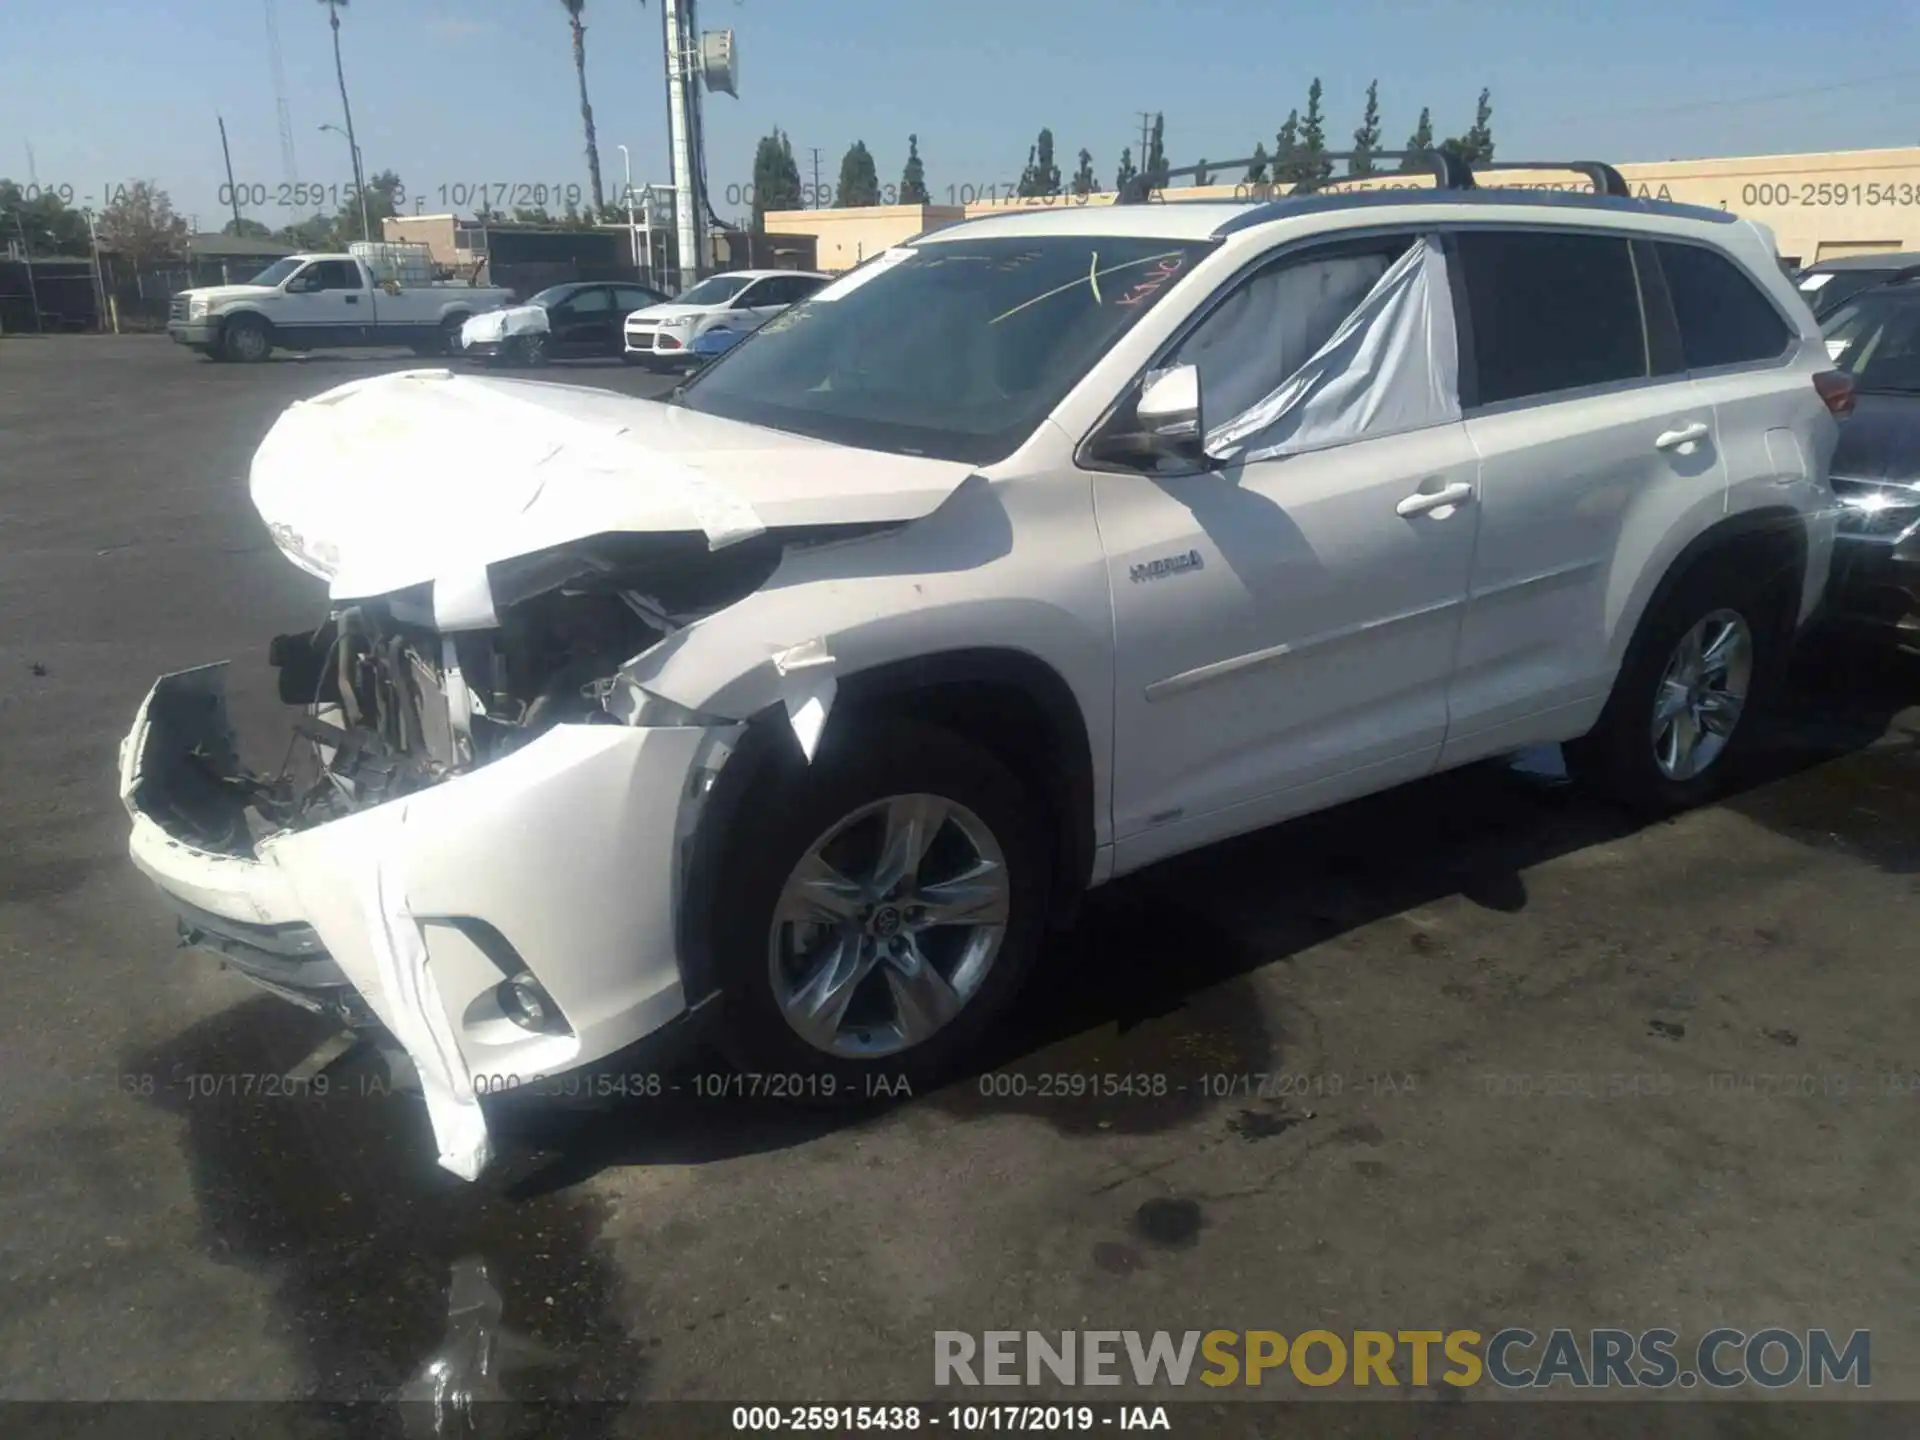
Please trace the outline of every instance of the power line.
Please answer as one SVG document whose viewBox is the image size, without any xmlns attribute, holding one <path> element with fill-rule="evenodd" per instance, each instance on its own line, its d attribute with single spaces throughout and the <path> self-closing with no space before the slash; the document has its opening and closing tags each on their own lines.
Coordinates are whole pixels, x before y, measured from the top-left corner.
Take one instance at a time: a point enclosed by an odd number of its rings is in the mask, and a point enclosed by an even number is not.
<svg viewBox="0 0 1920 1440">
<path fill-rule="evenodd" d="M 1741 97 L 1732 97 L 1652 107 L 1616 107 L 1606 112 L 1606 119 L 1622 115 L 1666 115 L 1770 103 L 1778 101 L 1851 90 L 1920 76 L 1920 70 L 1906 70 L 1827 84 Z M 1597 112 L 1585 118 L 1603 118 Z"/>
</svg>

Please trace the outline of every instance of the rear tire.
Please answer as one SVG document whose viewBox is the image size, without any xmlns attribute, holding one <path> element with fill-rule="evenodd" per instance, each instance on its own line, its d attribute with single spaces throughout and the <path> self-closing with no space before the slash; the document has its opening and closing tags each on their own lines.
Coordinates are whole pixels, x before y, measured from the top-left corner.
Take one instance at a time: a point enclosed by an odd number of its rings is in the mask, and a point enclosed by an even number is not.
<svg viewBox="0 0 1920 1440">
<path fill-rule="evenodd" d="M 267 322 L 255 316 L 241 315 L 227 321 L 222 330 L 220 348 L 225 358 L 242 363 L 257 363 L 265 361 L 269 356 L 273 347 L 271 330 Z"/>
<path fill-rule="evenodd" d="M 1794 610 L 1776 573 L 1756 572 L 1750 554 L 1733 550 L 1697 564 L 1643 619 L 1632 640 L 1600 721 L 1589 734 L 1563 747 L 1571 774 L 1606 791 L 1642 818 L 1658 818 L 1706 803 L 1721 793 L 1740 770 L 1755 730 L 1753 711 L 1768 698 L 1787 658 Z"/>
<path fill-rule="evenodd" d="M 796 756 L 767 778 L 756 810 L 767 821 L 743 828 L 729 843 L 710 929 L 722 998 L 716 1045 L 743 1072 L 811 1077 L 804 1098 L 845 1100 L 879 1094 L 873 1082 L 904 1077 L 915 1090 L 937 1084 L 960 1067 L 1015 998 L 1034 962 L 1045 928 L 1050 866 L 1046 827 L 1017 778 L 991 754 L 953 732 L 908 722 L 891 721 L 830 730 L 810 766 Z M 864 977 L 846 988 L 850 1003 L 813 1012 L 836 1016 L 832 1023 L 810 1017 L 807 1001 L 820 977 L 836 972 L 834 956 Z M 926 838 L 916 866 L 889 888 L 885 841 L 912 835 L 916 826 Z M 963 904 L 956 884 L 968 881 Z"/>
</svg>

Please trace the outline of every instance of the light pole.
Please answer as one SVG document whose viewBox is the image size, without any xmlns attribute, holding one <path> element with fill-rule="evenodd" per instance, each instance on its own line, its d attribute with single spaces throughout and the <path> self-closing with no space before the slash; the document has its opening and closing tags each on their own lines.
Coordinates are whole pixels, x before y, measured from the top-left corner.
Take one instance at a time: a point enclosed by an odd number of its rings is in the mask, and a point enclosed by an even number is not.
<svg viewBox="0 0 1920 1440">
<path fill-rule="evenodd" d="M 365 187 L 361 178 L 363 173 L 360 148 L 349 133 L 330 123 L 323 123 L 318 127 L 322 131 L 331 131 L 348 139 L 363 228 L 363 239 L 372 242 L 368 213 Z"/>
<path fill-rule="evenodd" d="M 639 269 L 638 237 L 635 224 L 629 148 L 624 144 L 617 145 L 623 159 L 625 199 L 629 227 L 630 255 L 635 268 Z"/>
</svg>

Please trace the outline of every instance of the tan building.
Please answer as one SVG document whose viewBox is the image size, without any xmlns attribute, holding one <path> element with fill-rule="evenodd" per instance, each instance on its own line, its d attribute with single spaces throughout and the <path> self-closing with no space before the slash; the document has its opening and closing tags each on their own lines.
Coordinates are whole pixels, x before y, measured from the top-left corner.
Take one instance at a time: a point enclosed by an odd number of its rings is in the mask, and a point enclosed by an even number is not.
<svg viewBox="0 0 1920 1440">
<path fill-rule="evenodd" d="M 1618 167 L 1637 195 L 1731 211 L 1771 226 L 1783 257 L 1801 264 L 1852 254 L 1920 249 L 1920 147 L 1808 154 L 1735 157 L 1726 159 L 1630 163 Z M 819 269 L 838 272 L 889 246 L 942 223 L 1024 209 L 1111 203 L 1111 195 L 987 199 L 963 206 L 903 206 L 781 212 L 767 216 L 768 229 L 819 236 Z M 1502 186 L 1575 190 L 1591 189 L 1585 181 L 1555 172 L 1497 172 Z M 1260 187 L 1229 183 L 1202 188 L 1168 189 L 1166 199 L 1258 198 Z M 1363 183 L 1369 187 L 1431 184 L 1425 178 L 1393 176 Z"/>
<path fill-rule="evenodd" d="M 961 206 L 928 204 L 860 207 L 769 212 L 764 218 L 765 230 L 779 234 L 815 236 L 817 243 L 815 264 L 821 272 L 836 273 L 850 269 L 865 259 L 925 231 L 964 219 L 968 212 Z"/>
<path fill-rule="evenodd" d="M 396 215 L 382 220 L 383 238 L 388 241 L 426 244 L 431 259 L 437 264 L 455 269 L 468 268 L 484 258 L 486 253 L 485 228 L 472 222 L 462 220 L 452 214 Z"/>
</svg>

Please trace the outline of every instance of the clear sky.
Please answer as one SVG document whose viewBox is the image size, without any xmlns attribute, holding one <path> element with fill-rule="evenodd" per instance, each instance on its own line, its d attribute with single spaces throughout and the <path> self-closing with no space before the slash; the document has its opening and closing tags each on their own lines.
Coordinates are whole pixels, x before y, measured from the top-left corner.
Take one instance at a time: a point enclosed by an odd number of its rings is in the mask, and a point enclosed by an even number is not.
<svg viewBox="0 0 1920 1440">
<path fill-rule="evenodd" d="M 865 139 L 885 184 L 898 181 L 909 132 L 918 132 L 932 198 L 1015 181 L 1038 128 L 1052 127 L 1063 173 L 1083 145 L 1109 187 L 1122 145 L 1138 141 L 1139 110 L 1164 110 L 1170 162 L 1238 156 L 1272 135 L 1316 74 L 1325 82 L 1330 145 L 1343 146 L 1357 121 L 1367 80 L 1378 77 L 1386 142 L 1398 145 L 1428 103 L 1441 136 L 1465 129 L 1479 88 L 1490 85 L 1501 158 L 1655 159 L 1920 144 L 1920 7 L 1907 0 L 1824 6 L 1801 0 L 1423 0 L 1364 0 L 1292 5 L 1242 0 L 701 0 L 700 26 L 738 32 L 742 96 L 708 96 L 708 167 L 717 209 L 733 216 L 758 135 L 785 128 L 809 180 L 814 146 L 829 184 L 850 141 Z M 105 183 L 150 178 L 208 230 L 223 221 L 217 113 L 226 117 L 236 178 L 276 190 L 284 179 L 263 0 L 5 0 L 0 5 L 0 177 L 40 180 L 97 196 Z M 343 14 L 344 59 L 357 132 L 369 171 L 392 168 L 431 213 L 442 185 L 586 182 L 567 17 L 560 0 L 355 0 Z M 587 0 L 588 75 L 609 194 L 621 183 L 620 142 L 630 147 L 635 182 L 668 178 L 658 0 Z M 317 127 L 341 121 L 325 7 L 318 0 L 274 0 L 300 180 L 343 183 L 352 177 L 344 140 Z M 301 216 L 271 207 L 248 213 L 274 226 Z"/>
</svg>

